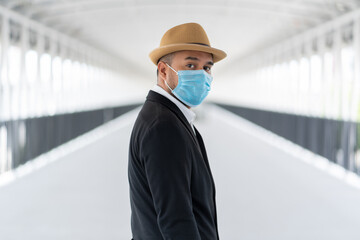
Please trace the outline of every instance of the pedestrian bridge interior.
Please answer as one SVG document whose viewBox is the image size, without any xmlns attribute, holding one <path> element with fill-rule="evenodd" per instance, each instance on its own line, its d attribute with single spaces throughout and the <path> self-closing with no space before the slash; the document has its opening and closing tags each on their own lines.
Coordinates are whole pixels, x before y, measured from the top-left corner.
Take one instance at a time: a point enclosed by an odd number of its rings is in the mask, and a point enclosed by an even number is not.
<svg viewBox="0 0 360 240">
<path fill-rule="evenodd" d="M 129 139 L 133 124 L 149 90 L 156 84 L 156 68 L 147 55 L 159 45 L 160 39 L 167 29 L 182 23 L 197 22 L 206 30 L 212 46 L 224 50 L 229 56 L 213 67 L 214 80 L 210 94 L 202 105 L 193 109 L 196 114 L 195 125 L 203 136 L 215 182 L 220 239 L 282 240 L 295 239 L 355 240 L 360 238 L 356 223 L 360 220 L 360 93 L 360 1 L 287 0 L 228 0 L 222 1 L 102 0 L 0 0 L 0 238 L 5 240 L 42 239 L 131 239 L 129 191 L 127 173 Z"/>
</svg>

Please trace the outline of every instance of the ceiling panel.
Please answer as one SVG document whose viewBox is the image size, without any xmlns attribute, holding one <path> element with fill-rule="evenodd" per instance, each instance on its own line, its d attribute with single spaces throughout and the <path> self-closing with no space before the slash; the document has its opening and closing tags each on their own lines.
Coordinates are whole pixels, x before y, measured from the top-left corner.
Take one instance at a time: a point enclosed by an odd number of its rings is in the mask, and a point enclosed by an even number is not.
<svg viewBox="0 0 360 240">
<path fill-rule="evenodd" d="M 108 52 L 115 54 L 120 58 L 133 64 L 138 71 L 143 71 L 145 77 L 151 77 L 155 71 L 155 67 L 148 58 L 148 53 L 158 45 L 162 36 L 166 30 L 178 24 L 189 22 L 198 22 L 204 27 L 213 46 L 225 50 L 228 54 L 228 58 L 218 64 L 220 74 L 222 69 L 227 69 L 239 59 L 255 51 L 341 15 L 359 7 L 359 0 L 344 0 L 340 1 L 326 0 L 233 0 L 224 1 L 216 0 L 179 1 L 157 0 L 0 0 L 0 4 L 4 6 L 60 31 L 68 34 Z"/>
</svg>

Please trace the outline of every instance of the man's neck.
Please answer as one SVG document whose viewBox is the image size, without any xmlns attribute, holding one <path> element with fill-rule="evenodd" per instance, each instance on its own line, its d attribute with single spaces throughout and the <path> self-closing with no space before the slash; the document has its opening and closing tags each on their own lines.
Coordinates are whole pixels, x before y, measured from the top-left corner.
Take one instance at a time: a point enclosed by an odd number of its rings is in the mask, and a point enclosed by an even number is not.
<svg viewBox="0 0 360 240">
<path fill-rule="evenodd" d="M 157 83 L 157 85 L 167 92 L 168 93 L 173 97 L 175 98 L 186 107 L 189 109 L 191 109 L 191 107 L 186 105 L 187 104 L 185 104 L 180 100 L 167 88 L 165 88 Z"/>
</svg>

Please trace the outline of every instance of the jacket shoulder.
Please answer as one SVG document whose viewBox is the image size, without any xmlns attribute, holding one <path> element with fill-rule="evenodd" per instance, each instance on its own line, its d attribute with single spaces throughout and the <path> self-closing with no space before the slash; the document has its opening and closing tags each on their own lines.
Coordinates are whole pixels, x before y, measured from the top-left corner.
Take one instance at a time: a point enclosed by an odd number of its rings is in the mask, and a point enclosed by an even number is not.
<svg viewBox="0 0 360 240">
<path fill-rule="evenodd" d="M 168 108 L 162 104 L 157 102 L 150 101 L 146 101 L 143 106 L 139 114 L 136 122 L 141 123 L 145 125 L 149 128 L 150 128 L 154 125 L 159 123 L 160 122 L 164 124 L 168 123 L 169 124 L 174 124 L 180 122 L 178 118 L 175 113 L 174 113 Z"/>
<path fill-rule="evenodd" d="M 190 136 L 187 132 L 186 128 L 178 117 L 169 109 L 161 104 L 156 102 L 146 101 L 143 106 L 136 120 L 131 134 L 130 143 L 130 150 L 133 155 L 137 155 L 139 158 L 143 151 L 143 147 L 147 145 L 154 147 L 154 144 L 167 144 L 172 141 L 176 141 L 177 145 L 187 146 L 189 142 L 188 140 Z"/>
</svg>

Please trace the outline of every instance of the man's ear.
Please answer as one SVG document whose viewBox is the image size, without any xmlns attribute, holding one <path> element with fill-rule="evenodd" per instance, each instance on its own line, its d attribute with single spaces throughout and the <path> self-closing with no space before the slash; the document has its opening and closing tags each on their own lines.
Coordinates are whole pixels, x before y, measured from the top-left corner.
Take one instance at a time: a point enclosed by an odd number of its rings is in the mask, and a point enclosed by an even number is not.
<svg viewBox="0 0 360 240">
<path fill-rule="evenodd" d="M 166 79 L 166 74 L 167 76 L 166 69 L 166 64 L 164 62 L 160 61 L 158 64 L 158 77 L 161 79 Z"/>
</svg>

